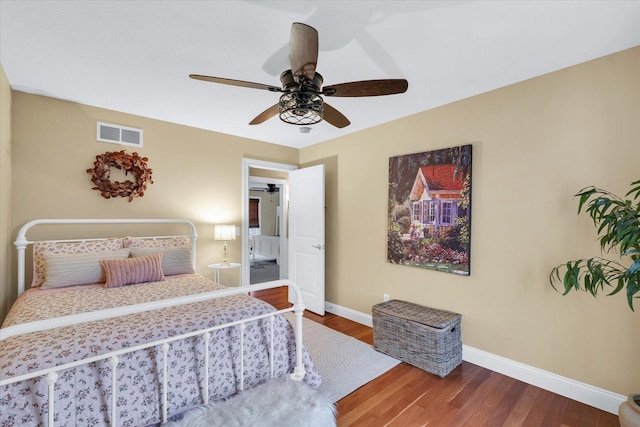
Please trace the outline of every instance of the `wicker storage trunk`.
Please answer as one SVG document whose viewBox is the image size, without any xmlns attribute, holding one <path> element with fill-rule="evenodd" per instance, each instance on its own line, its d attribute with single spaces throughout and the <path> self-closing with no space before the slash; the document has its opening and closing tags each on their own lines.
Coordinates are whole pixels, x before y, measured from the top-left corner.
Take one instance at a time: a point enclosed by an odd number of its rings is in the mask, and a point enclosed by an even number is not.
<svg viewBox="0 0 640 427">
<path fill-rule="evenodd" d="M 436 375 L 444 377 L 460 364 L 462 359 L 461 326 L 461 314 L 436 309 L 400 300 L 391 300 L 373 306 L 373 324 L 374 348 L 379 351 Z"/>
</svg>

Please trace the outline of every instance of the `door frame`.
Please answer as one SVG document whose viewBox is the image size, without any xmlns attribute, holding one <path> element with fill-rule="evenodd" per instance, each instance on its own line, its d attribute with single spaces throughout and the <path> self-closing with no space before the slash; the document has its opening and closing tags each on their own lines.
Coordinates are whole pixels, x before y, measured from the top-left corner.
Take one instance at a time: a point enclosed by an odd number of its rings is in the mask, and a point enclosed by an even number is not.
<svg viewBox="0 0 640 427">
<path fill-rule="evenodd" d="M 242 228 L 241 232 L 242 238 L 242 258 L 241 281 L 241 287 L 250 287 L 250 264 L 249 241 L 249 208 L 250 170 L 251 168 L 271 170 L 287 172 L 298 169 L 298 166 L 294 165 L 264 161 L 250 158 L 242 158 Z M 283 185 L 282 204 L 283 208 L 287 206 L 288 202 L 288 185 L 286 181 Z M 281 248 L 282 246 L 282 241 L 286 239 L 286 229 L 282 229 L 280 234 L 281 238 Z M 286 217 L 287 213 L 283 211 L 283 217 Z"/>
</svg>

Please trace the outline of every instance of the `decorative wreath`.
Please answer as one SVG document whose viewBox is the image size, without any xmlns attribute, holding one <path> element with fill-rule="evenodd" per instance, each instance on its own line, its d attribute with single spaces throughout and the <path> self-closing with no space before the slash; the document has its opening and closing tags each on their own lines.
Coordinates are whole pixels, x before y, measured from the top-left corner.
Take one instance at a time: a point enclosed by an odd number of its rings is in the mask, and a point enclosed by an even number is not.
<svg viewBox="0 0 640 427">
<path fill-rule="evenodd" d="M 130 154 L 123 150 L 118 152 L 108 152 L 96 156 L 93 169 L 87 169 L 87 173 L 91 175 L 91 181 L 96 185 L 92 189 L 100 191 L 101 195 L 107 199 L 114 197 L 128 197 L 129 203 L 136 197 L 142 197 L 148 184 L 153 184 L 152 176 L 152 170 L 147 167 L 148 158 L 139 156 L 137 152 Z M 125 175 L 131 173 L 135 179 L 135 182 L 128 180 L 121 182 L 110 182 L 110 167 L 114 167 L 124 171 Z"/>
</svg>

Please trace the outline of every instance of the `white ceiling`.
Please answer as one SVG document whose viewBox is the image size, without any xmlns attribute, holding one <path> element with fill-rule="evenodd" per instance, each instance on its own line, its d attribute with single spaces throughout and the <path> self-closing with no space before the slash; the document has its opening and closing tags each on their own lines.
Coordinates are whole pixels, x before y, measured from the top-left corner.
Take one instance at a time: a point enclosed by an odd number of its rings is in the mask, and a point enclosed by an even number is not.
<svg viewBox="0 0 640 427">
<path fill-rule="evenodd" d="M 301 148 L 638 45 L 640 41 L 640 1 L 222 1 L 0 1 L 0 60 L 13 90 L 24 91 L 272 143 Z M 191 80 L 187 74 L 194 73 L 278 85 L 280 72 L 288 68 L 288 42 L 292 22 L 304 22 L 318 29 L 320 50 L 317 71 L 322 74 L 326 85 L 361 80 L 405 77 L 410 82 L 406 94 L 365 98 L 331 98 L 327 101 L 351 120 L 352 125 L 340 130 L 324 122 L 314 125 L 310 134 L 301 134 L 298 127 L 286 124 L 275 117 L 260 125 L 248 126 L 250 119 L 277 102 L 278 93 Z M 135 127 L 137 123 L 118 123 Z"/>
</svg>

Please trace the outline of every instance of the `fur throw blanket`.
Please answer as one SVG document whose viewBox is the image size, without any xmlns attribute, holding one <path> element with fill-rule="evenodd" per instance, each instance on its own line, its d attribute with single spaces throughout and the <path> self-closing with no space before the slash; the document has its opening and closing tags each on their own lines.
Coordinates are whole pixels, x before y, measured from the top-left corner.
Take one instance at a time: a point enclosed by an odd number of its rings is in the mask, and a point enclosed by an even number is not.
<svg viewBox="0 0 640 427">
<path fill-rule="evenodd" d="M 331 401 L 301 381 L 293 381 L 287 375 L 278 379 L 274 379 L 254 388 L 243 392 L 223 401 L 217 401 L 193 409 L 187 412 L 179 419 L 164 425 L 172 427 L 283 427 L 336 427 L 335 407 Z"/>
</svg>

